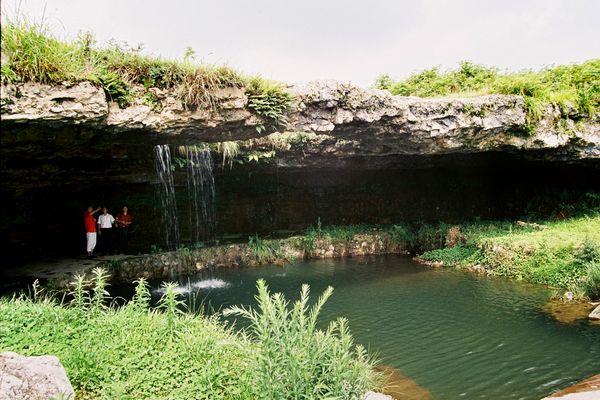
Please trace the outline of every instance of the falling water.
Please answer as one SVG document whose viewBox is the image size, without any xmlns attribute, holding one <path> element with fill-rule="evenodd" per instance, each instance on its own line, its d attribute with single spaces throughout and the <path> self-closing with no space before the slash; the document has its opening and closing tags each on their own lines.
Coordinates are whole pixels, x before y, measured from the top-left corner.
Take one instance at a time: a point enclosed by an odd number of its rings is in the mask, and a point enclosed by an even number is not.
<svg viewBox="0 0 600 400">
<path fill-rule="evenodd" d="M 211 154 L 208 148 L 203 146 L 186 146 L 187 168 L 187 182 L 189 198 L 189 213 L 191 238 L 192 242 L 207 241 L 213 239 L 214 235 L 215 214 L 214 209 L 214 199 L 215 193 Z"/>
<path fill-rule="evenodd" d="M 176 200 L 174 188 L 173 174 L 171 160 L 171 155 L 169 145 L 158 145 L 154 147 L 154 162 L 157 175 L 160 183 L 159 190 L 159 195 L 162 212 L 162 226 L 164 234 L 165 244 L 168 250 L 172 250 L 178 248 L 180 242 Z"/>
</svg>

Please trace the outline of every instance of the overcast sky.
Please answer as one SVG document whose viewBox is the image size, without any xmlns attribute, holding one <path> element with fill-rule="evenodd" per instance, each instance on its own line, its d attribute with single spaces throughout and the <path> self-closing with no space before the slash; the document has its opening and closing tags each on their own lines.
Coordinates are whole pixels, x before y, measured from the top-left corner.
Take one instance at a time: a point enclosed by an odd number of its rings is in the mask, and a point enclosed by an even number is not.
<svg viewBox="0 0 600 400">
<path fill-rule="evenodd" d="M 172 58 L 182 58 L 185 48 L 189 46 L 195 50 L 199 59 L 210 63 L 227 64 L 243 72 L 290 82 L 302 82 L 318 79 L 336 79 L 370 86 L 379 74 L 388 73 L 395 78 L 401 78 L 421 69 L 437 65 L 443 68 L 454 67 L 461 59 L 512 70 L 583 61 L 600 57 L 600 0 L 386 0 L 382 1 L 324 0 L 216 0 L 212 1 L 192 0 L 2 0 L 3 15 L 13 13 L 19 4 L 21 13 L 36 21 L 43 19 L 60 38 L 74 38 L 79 31 L 94 31 L 100 44 L 112 38 L 134 45 L 142 43 L 146 53 Z"/>
</svg>

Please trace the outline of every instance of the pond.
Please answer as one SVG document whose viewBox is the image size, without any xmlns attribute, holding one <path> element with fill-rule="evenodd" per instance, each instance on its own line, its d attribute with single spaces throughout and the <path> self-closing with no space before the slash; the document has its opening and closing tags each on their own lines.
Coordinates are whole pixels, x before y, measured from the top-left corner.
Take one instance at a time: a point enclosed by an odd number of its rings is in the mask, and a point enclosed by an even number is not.
<svg viewBox="0 0 600 400">
<path fill-rule="evenodd" d="M 487 398 L 492 399 L 538 399 L 600 371 L 600 327 L 587 323 L 561 324 L 540 310 L 551 293 L 543 287 L 452 270 L 424 268 L 409 258 L 398 256 L 381 256 L 331 260 L 301 261 L 282 267 L 274 266 L 240 269 L 222 269 L 194 277 L 182 278 L 181 292 L 187 293 L 185 286 L 190 286 L 197 302 L 219 309 L 235 304 L 253 305 L 257 278 L 264 278 L 272 291 L 282 292 L 290 299 L 297 299 L 301 284 L 308 282 L 314 299 L 329 285 L 335 288 L 333 296 L 324 308 L 321 317 L 324 326 L 327 321 L 342 316 L 349 318 L 351 330 L 357 342 L 362 343 L 386 365 L 396 368 L 423 387 L 429 390 L 435 399 Z M 159 282 L 155 282 L 153 294 L 160 297 Z"/>
</svg>

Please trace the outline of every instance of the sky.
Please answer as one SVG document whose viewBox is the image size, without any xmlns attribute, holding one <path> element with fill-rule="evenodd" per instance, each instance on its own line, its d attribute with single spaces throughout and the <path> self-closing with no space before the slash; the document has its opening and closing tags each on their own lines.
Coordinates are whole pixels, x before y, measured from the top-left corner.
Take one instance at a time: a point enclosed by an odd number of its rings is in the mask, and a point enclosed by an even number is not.
<svg viewBox="0 0 600 400">
<path fill-rule="evenodd" d="M 43 21 L 56 36 L 63 39 L 76 38 L 79 32 L 93 31 L 100 44 L 112 39 L 124 42 L 133 47 L 143 43 L 143 53 L 181 59 L 187 46 L 195 50 L 197 61 L 215 64 L 226 64 L 242 72 L 291 83 L 300 83 L 320 79 L 334 79 L 366 86 L 372 85 L 376 77 L 385 72 L 397 80 L 425 68 L 436 66 L 446 69 L 454 67 L 463 59 L 505 70 L 516 70 L 577 62 L 600 57 L 600 0 L 395 0 L 368 1 L 338 0 L 212 0 L 2 0 L 2 16 L 19 14 L 37 22 Z"/>
</svg>

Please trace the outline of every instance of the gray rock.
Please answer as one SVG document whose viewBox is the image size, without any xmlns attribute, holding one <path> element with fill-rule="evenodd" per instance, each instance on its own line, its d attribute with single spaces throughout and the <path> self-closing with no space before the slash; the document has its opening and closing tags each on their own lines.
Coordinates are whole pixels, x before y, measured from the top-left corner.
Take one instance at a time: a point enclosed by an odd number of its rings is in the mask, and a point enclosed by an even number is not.
<svg viewBox="0 0 600 400">
<path fill-rule="evenodd" d="M 392 400 L 394 399 L 390 396 L 375 392 L 371 391 L 368 391 L 365 395 L 364 400 Z"/>
<path fill-rule="evenodd" d="M 74 399 L 74 391 L 62 366 L 57 357 L 48 355 L 27 357 L 11 352 L 0 353 L 0 400 L 47 400 L 53 398 L 64 400 L 69 399 Z"/>
<path fill-rule="evenodd" d="M 557 122 L 561 110 L 549 105 L 533 135 L 526 134 L 526 111 L 523 97 L 510 95 L 492 95 L 458 98 L 426 98 L 393 96 L 387 91 L 368 89 L 333 81 L 318 81 L 290 88 L 293 99 L 286 118 L 287 125 L 278 127 L 279 132 L 307 132 L 320 135 L 320 139 L 314 143 L 314 151 L 323 150 L 333 157 L 407 155 L 433 155 L 455 153 L 473 153 L 485 151 L 531 152 L 547 160 L 569 161 L 600 158 L 600 125 L 597 116 L 588 122 L 576 124 L 569 119 L 562 129 Z M 183 144 L 187 141 L 246 140 L 265 136 L 276 129 L 264 132 L 255 128 L 264 122 L 247 108 L 248 98 L 243 88 L 224 88 L 215 94 L 217 108 L 206 107 L 195 110 L 186 110 L 173 91 L 160 91 L 161 107 L 153 109 L 139 99 L 125 109 L 109 102 L 101 89 L 84 82 L 74 85 L 60 85 L 52 86 L 30 83 L 18 85 L 2 85 L 1 110 L 3 123 L 34 123 L 72 125 L 83 125 L 106 132 L 127 132 L 133 135 L 143 132 L 159 134 L 161 143 Z"/>
<path fill-rule="evenodd" d="M 571 301 L 572 301 L 574 297 L 574 293 L 570 291 L 566 291 L 563 296 L 566 300 Z"/>
<path fill-rule="evenodd" d="M 600 305 L 599 305 L 589 314 L 588 318 L 591 319 L 596 320 L 600 320 Z"/>
<path fill-rule="evenodd" d="M 23 123 L 42 120 L 50 123 L 67 121 L 74 125 L 94 123 L 99 123 L 105 119 L 108 113 L 108 104 L 103 90 L 92 85 L 88 81 L 72 85 L 62 85 L 52 86 L 33 83 L 27 83 L 20 85 L 3 85 L 1 91 L 2 117 L 3 121 Z"/>
</svg>

